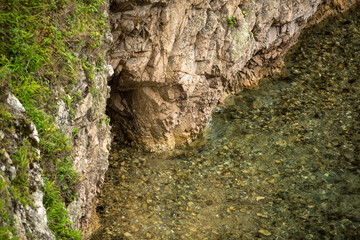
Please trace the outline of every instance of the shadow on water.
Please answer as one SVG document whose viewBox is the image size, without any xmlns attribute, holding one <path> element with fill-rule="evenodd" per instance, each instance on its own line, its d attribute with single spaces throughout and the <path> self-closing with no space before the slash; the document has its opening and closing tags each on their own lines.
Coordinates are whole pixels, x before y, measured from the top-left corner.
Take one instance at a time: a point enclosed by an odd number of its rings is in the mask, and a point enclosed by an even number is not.
<svg viewBox="0 0 360 240">
<path fill-rule="evenodd" d="M 348 15 L 341 15 L 320 26 L 305 31 L 296 47 L 288 54 L 285 67 L 280 75 L 262 80 L 259 87 L 228 98 L 225 105 L 213 112 L 212 120 L 203 135 L 190 146 L 162 154 L 147 154 L 136 153 L 129 149 L 114 146 L 103 192 L 100 197 L 97 209 L 103 226 L 93 235 L 92 239 L 286 239 L 360 239 L 360 68 L 360 9 Z"/>
</svg>

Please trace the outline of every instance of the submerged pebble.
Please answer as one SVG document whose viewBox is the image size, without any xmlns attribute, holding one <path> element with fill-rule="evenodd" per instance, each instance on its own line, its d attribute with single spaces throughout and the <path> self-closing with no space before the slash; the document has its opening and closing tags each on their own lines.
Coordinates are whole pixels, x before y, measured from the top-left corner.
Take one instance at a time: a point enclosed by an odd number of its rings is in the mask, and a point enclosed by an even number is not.
<svg viewBox="0 0 360 240">
<path fill-rule="evenodd" d="M 103 191 L 98 200 L 97 209 L 102 227 L 92 235 L 92 240 L 123 239 L 332 239 L 360 239 L 360 79 L 360 15 L 358 10 L 350 15 L 339 15 L 331 25 L 324 23 L 304 33 L 299 41 L 299 45 L 288 54 L 285 67 L 280 75 L 261 80 L 259 87 L 230 97 L 220 111 L 214 112 L 211 123 L 201 137 L 191 145 L 161 154 L 146 154 L 118 146 L 113 148 Z"/>
</svg>

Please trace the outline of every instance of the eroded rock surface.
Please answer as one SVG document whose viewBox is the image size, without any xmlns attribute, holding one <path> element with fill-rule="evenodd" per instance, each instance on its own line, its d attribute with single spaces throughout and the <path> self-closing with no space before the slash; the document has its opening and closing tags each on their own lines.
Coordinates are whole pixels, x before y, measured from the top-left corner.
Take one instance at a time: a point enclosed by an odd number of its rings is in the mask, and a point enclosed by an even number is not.
<svg viewBox="0 0 360 240">
<path fill-rule="evenodd" d="M 114 43 L 110 51 L 111 64 L 116 72 L 111 82 L 112 90 L 108 110 L 113 121 L 114 133 L 119 137 L 144 146 L 149 151 L 165 150 L 188 141 L 195 137 L 206 123 L 213 109 L 227 95 L 258 84 L 259 77 L 269 74 L 281 65 L 281 60 L 285 53 L 296 40 L 304 27 L 317 22 L 326 16 L 349 8 L 356 0 L 343 1 L 339 0 L 286 0 L 258 1 L 252 0 L 238 1 L 211 0 L 172 1 L 158 0 L 136 1 L 117 0 L 112 2 L 110 9 Z M 228 24 L 227 19 L 235 16 L 237 23 L 232 27 Z"/>
<path fill-rule="evenodd" d="M 21 174 L 26 174 L 28 178 L 27 186 L 30 191 L 27 201 L 21 203 L 20 197 L 7 202 L 7 206 L 2 206 L 2 211 L 5 211 L 4 208 L 9 208 L 13 218 L 17 236 L 20 239 L 44 239 L 55 240 L 55 236 L 48 227 L 48 220 L 46 214 L 46 210 L 43 204 L 43 191 L 44 184 L 42 176 L 43 170 L 40 165 L 40 154 L 38 133 L 34 123 L 26 119 L 26 111 L 24 107 L 21 103 L 12 93 L 8 93 L 6 97 L 6 104 L 0 106 L 5 108 L 11 113 L 14 118 L 14 127 L 11 131 L 11 135 L 7 136 L 0 129 L 0 141 L 7 137 L 9 141 L 8 140 L 9 149 L 19 148 L 24 144 L 26 151 L 30 150 L 37 154 L 30 159 L 25 159 L 25 161 L 30 161 L 30 163 L 25 165 L 15 164 L 14 159 L 11 158 L 11 153 L 8 153 L 6 149 L 0 149 L 0 179 L 3 184 L 0 196 L 4 199 L 10 188 L 10 182 L 15 181 L 17 177 L 17 182 L 21 178 Z M 5 221 L 1 218 L 1 223 L 2 227 L 7 227 Z"/>
<path fill-rule="evenodd" d="M 47 219 L 46 212 L 53 205 L 47 204 L 43 205 L 43 196 L 48 185 L 54 184 L 59 191 L 68 210 L 70 219 L 74 227 L 82 232 L 85 240 L 92 229 L 96 228 L 95 199 L 101 188 L 108 165 L 108 158 L 111 140 L 109 120 L 105 113 L 107 101 L 110 95 L 110 89 L 108 85 L 108 77 L 113 74 L 113 68 L 107 64 L 106 54 L 112 42 L 112 36 L 105 21 L 109 8 L 107 0 L 101 7 L 101 0 L 96 3 L 74 4 L 63 4 L 64 18 L 59 19 L 59 25 L 52 27 L 54 31 L 59 31 L 65 58 L 46 59 L 52 63 L 43 66 L 43 62 L 39 63 L 40 72 L 44 73 L 49 71 L 48 67 L 54 67 L 55 71 L 63 72 L 62 65 L 67 65 L 72 70 L 63 75 L 50 72 L 54 77 L 51 84 L 44 83 L 36 86 L 47 87 L 44 91 L 34 91 L 32 95 L 22 94 L 19 86 L 7 88 L 6 84 L 13 82 L 4 78 L 16 79 L 15 72 L 1 77 L 0 103 L 0 197 L 6 200 L 5 205 L 1 201 L 0 228 L 0 239 L 7 239 L 16 234 L 21 239 L 49 239 L 64 238 L 65 235 L 59 235 L 59 231 L 52 233 L 47 225 L 53 230 L 73 227 L 62 225 L 64 221 L 56 218 L 63 213 L 52 214 L 53 218 Z M 72 26 L 73 21 L 61 22 L 68 17 L 72 18 L 74 12 L 84 14 L 80 17 L 90 17 L 90 9 L 102 16 L 95 22 L 88 23 L 90 28 L 68 32 L 68 24 Z M 61 135 L 61 139 L 50 139 L 51 133 L 45 133 L 49 124 L 52 132 Z M 23 148 L 29 152 L 23 159 L 22 165 L 16 160 L 22 152 L 18 153 Z M 38 45 L 44 39 L 30 36 L 26 39 Z M 38 17 L 30 20 L 44 24 L 40 16 L 51 14 L 44 10 Z M 68 35 L 81 33 L 81 40 L 76 37 L 76 41 L 68 40 Z M 31 81 L 42 82 L 43 78 L 36 73 Z M 43 47 L 45 53 L 54 46 L 50 43 Z M 36 160 L 24 158 L 33 153 L 37 155 Z M 72 169 L 72 165 L 78 174 L 79 181 L 77 181 Z M 60 149 L 67 149 L 59 154 L 53 145 Z M 29 193 L 20 194 L 22 189 L 29 189 Z M 67 137 L 57 132 L 57 126 Z M 72 147 L 65 144 L 70 138 Z M 36 96 L 46 92 L 44 98 Z M 10 60 L 13 53 L 6 53 Z M 49 197 L 47 193 L 44 198 L 46 203 Z M 13 43 L 8 42 L 7 47 L 11 48 Z M 74 60 L 71 64 L 67 62 L 70 58 Z M 39 103 L 46 98 L 49 96 L 45 103 Z M 48 175 L 56 175 L 51 180 Z M 97 38 L 92 38 L 93 34 L 97 34 Z M 43 182 L 42 177 L 48 177 Z M 4 227 L 8 232 L 3 233 Z M 23 87 L 28 87 L 25 82 Z M 75 11 L 74 8 L 82 8 Z M 57 120 L 54 123 L 52 117 Z M 72 178 L 68 182 L 67 177 Z M 77 79 L 72 79 L 76 75 Z"/>
<path fill-rule="evenodd" d="M 107 84 L 108 77 L 113 73 L 112 66 L 106 66 L 104 70 L 96 74 L 94 80 L 96 88 L 96 95 L 86 90 L 89 88 L 85 75 L 79 79 L 77 88 L 85 95 L 84 99 L 77 106 L 75 112 L 74 120 L 69 123 L 61 122 L 63 131 L 72 136 L 74 153 L 74 168 L 79 174 L 80 180 L 78 184 L 78 200 L 71 203 L 68 207 L 71 219 L 74 223 L 75 228 L 82 230 L 85 238 L 91 230 L 96 227 L 96 216 L 94 206 L 95 202 L 95 198 L 101 189 L 108 166 L 108 156 L 111 142 L 110 133 L 110 127 L 105 114 L 106 105 L 106 101 L 109 96 L 110 89 Z M 59 111 L 59 118 L 66 113 Z"/>
<path fill-rule="evenodd" d="M 110 88 L 108 84 L 109 77 L 114 73 L 112 66 L 107 64 L 106 53 L 113 39 L 110 32 L 104 32 L 105 38 L 101 45 L 97 50 L 97 55 L 103 58 L 104 62 L 101 69 L 93 70 L 91 76 L 82 68 L 77 74 L 78 80 L 76 85 L 72 92 L 81 94 L 82 100 L 75 107 L 73 117 L 69 119 L 69 109 L 66 108 L 63 100 L 58 102 L 58 111 L 57 120 L 61 129 L 65 133 L 72 139 L 74 156 L 72 158 L 74 162 L 74 168 L 79 174 L 79 182 L 77 185 L 77 191 L 78 199 L 72 202 L 67 208 L 69 212 L 69 216 L 75 228 L 81 230 L 84 240 L 97 226 L 97 217 L 95 211 L 95 204 L 96 198 L 102 187 L 104 180 L 105 174 L 108 168 L 108 158 L 111 140 L 109 120 L 105 113 L 107 100 L 110 96 Z M 95 58 L 91 51 L 79 50 L 79 58 L 87 58 L 90 63 L 95 66 Z M 105 3 L 103 15 L 108 15 L 108 2 Z"/>
</svg>

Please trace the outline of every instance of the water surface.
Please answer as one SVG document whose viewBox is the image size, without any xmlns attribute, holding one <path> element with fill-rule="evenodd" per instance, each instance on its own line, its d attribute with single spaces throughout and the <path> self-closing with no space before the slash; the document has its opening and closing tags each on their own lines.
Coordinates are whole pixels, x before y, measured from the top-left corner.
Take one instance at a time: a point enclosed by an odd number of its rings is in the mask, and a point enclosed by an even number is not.
<svg viewBox="0 0 360 240">
<path fill-rule="evenodd" d="M 359 158 L 360 132 L 360 10 L 347 15 L 341 15 L 305 32 L 300 39 L 299 44 L 288 54 L 285 67 L 280 75 L 262 80 L 257 88 L 229 97 L 224 105 L 216 109 L 204 134 L 190 146 L 161 154 L 144 154 L 114 145 L 110 159 L 110 165 L 103 192 L 100 197 L 97 209 L 103 226 L 94 234 L 92 239 L 234 239 L 360 239 L 360 162 Z"/>
</svg>

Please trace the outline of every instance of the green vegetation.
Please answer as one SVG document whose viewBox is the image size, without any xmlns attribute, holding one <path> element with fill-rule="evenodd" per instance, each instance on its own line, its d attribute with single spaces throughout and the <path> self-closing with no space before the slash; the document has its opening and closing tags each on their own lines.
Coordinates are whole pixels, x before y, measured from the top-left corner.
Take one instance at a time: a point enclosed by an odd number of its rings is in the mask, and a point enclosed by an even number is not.
<svg viewBox="0 0 360 240">
<path fill-rule="evenodd" d="M 81 235 L 80 232 L 73 230 L 71 221 L 68 219 L 67 214 L 66 208 L 64 202 L 60 201 L 61 195 L 56 186 L 54 186 L 54 182 L 50 182 L 47 178 L 45 178 L 44 197 L 44 203 L 47 207 L 47 214 L 49 221 L 48 225 L 53 227 L 51 229 L 56 235 L 57 239 L 81 239 Z"/>
<path fill-rule="evenodd" d="M 9 192 L 9 187 L 6 181 L 5 181 L 3 172 L 0 172 L 0 219 L 2 219 L 2 221 L 0 227 L 0 239 L 10 239 L 12 238 L 10 237 L 15 235 L 15 230 L 13 226 L 14 223 L 9 214 L 10 209 L 9 208 L 9 202 L 8 200 L 10 199 L 11 195 Z"/>
<path fill-rule="evenodd" d="M 83 66 L 87 76 L 88 81 L 93 82 L 93 70 L 100 71 L 104 62 L 97 52 L 101 45 L 106 27 L 106 18 L 102 12 L 105 0 L 0 0 L 0 99 L 3 100 L 7 92 L 12 92 L 20 101 L 26 109 L 26 119 L 33 122 L 36 126 L 39 133 L 41 156 L 37 156 L 30 143 L 25 139 L 20 148 L 16 149 L 13 144 L 0 139 L 0 150 L 4 149 L 10 153 L 17 171 L 16 177 L 13 181 L 6 180 L 4 176 L 0 174 L 0 216 L 5 222 L 0 224 L 0 238 L 8 239 L 10 232 L 14 234 L 13 221 L 9 214 L 10 209 L 8 205 L 9 200 L 14 199 L 22 205 L 30 204 L 27 172 L 30 161 L 40 161 L 44 170 L 45 188 L 44 204 L 47 210 L 49 227 L 58 239 L 81 239 L 80 232 L 72 230 L 71 223 L 67 218 L 66 205 L 76 199 L 75 188 L 78 178 L 72 164 L 72 141 L 58 127 L 53 116 L 58 111 L 55 103 L 60 100 L 64 101 L 71 121 L 74 114 L 75 105 L 82 100 L 81 93 L 74 89 L 77 82 L 77 73 Z M 0 103 L 0 126 L 6 135 L 11 134 L 17 130 L 13 122 L 14 118 L 4 105 Z M 92 56 L 85 58 L 77 58 L 80 52 L 85 56 Z M 73 134 L 78 134 L 75 128 Z"/>
<path fill-rule="evenodd" d="M 76 127 L 75 127 L 72 132 L 73 136 L 77 136 L 78 132 L 78 128 Z"/>
<path fill-rule="evenodd" d="M 29 182 L 27 171 L 29 163 L 36 159 L 36 152 L 33 152 L 29 141 L 25 140 L 23 143 L 11 157 L 15 166 L 17 166 L 16 171 L 16 177 L 11 182 L 11 191 L 13 196 L 15 200 L 19 201 L 22 205 L 31 204 L 31 200 L 29 198 L 30 192 L 28 188 L 28 180 Z"/>
<path fill-rule="evenodd" d="M 22 199 L 20 188 L 24 187 L 20 185 L 18 187 L 10 182 L 10 185 L 3 171 L 0 171 L 0 220 L 0 239 L 17 239 L 11 237 L 15 235 L 14 221 L 10 215 L 11 210 L 10 203 L 10 199 L 15 199 L 19 201 Z M 11 113 L 7 110 L 5 105 L 0 102 L 0 130 L 5 134 L 9 133 L 14 131 L 14 119 Z M 5 151 L 4 147 L 8 144 L 4 138 L 0 141 L 0 161 L 4 161 L 2 160 L 5 159 Z M 22 152 L 21 148 L 17 151 Z"/>
<path fill-rule="evenodd" d="M 242 11 L 244 17 L 247 17 L 247 15 L 246 11 Z"/>
<path fill-rule="evenodd" d="M 239 20 L 235 17 L 237 16 L 233 16 L 228 18 L 227 17 L 227 21 L 230 28 L 231 28 L 238 24 Z"/>
<path fill-rule="evenodd" d="M 31 192 L 28 186 L 29 180 L 28 173 L 27 173 L 29 164 L 34 161 L 37 161 L 38 156 L 27 139 L 26 138 L 10 156 L 5 155 L 9 154 L 5 151 L 5 147 L 9 144 L 4 139 L 1 143 L 0 154 L 0 159 L 4 164 L 7 157 L 10 157 L 13 163 L 16 167 L 16 174 L 13 179 L 8 179 L 2 171 L 0 173 L 0 219 L 2 220 L 0 226 L 0 239 L 18 239 L 15 237 L 14 220 L 10 217 L 11 207 L 11 200 L 15 201 L 23 205 L 28 205 L 32 206 L 32 199 L 29 197 Z M 6 108 L 5 104 L 0 104 L 0 129 L 5 133 L 12 133 L 15 129 L 13 116 Z"/>
</svg>

